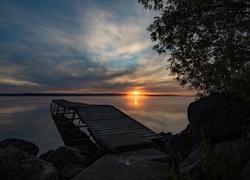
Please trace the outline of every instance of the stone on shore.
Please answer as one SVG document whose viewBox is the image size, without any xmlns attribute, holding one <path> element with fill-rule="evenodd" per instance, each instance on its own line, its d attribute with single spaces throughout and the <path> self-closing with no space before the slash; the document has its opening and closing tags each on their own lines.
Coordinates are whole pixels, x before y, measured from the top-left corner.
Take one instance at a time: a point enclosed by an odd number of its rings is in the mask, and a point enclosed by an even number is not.
<svg viewBox="0 0 250 180">
<path fill-rule="evenodd" d="M 215 93 L 208 96 L 200 99 L 190 104 L 188 108 L 188 119 L 190 123 L 186 131 L 196 132 L 202 130 L 214 142 L 217 143 L 229 138 L 230 139 L 237 138 L 241 137 L 242 133 L 242 128 L 240 127 L 247 125 L 247 121 L 246 119 L 249 113 L 244 105 L 240 102 L 230 100 L 220 93 Z"/>
<path fill-rule="evenodd" d="M 37 156 L 37 155 L 39 151 L 39 149 L 34 143 L 20 139 L 14 138 L 8 138 L 10 139 L 6 139 L 0 142 L 0 148 L 4 148 L 8 146 L 12 146 L 15 147 L 20 150 L 23 151 L 27 152 L 35 156 Z"/>
<path fill-rule="evenodd" d="M 78 174 L 71 180 L 79 180 L 86 179 L 93 180 L 91 179 L 100 180 L 106 180 L 115 179 L 124 180 L 153 179 L 167 179 L 168 177 L 168 173 L 169 165 L 166 163 L 152 161 L 140 160 L 135 160 L 123 161 L 119 156 L 107 155 L 98 160 Z"/>
<path fill-rule="evenodd" d="M 45 160 L 48 162 L 52 163 L 64 178 L 70 178 L 76 175 L 77 174 L 87 166 L 88 162 L 84 156 L 79 153 L 76 149 L 69 147 L 65 146 L 61 146 L 63 147 L 60 147 L 50 154 Z M 69 168 L 71 167 L 72 169 Z"/>
<path fill-rule="evenodd" d="M 182 134 L 177 134 L 169 137 L 168 141 L 166 143 L 166 148 L 164 152 L 172 157 L 173 161 L 178 164 L 184 160 L 197 145 L 197 143 L 195 139 L 193 139 L 180 135 Z"/>
<path fill-rule="evenodd" d="M 58 173 L 54 166 L 50 163 L 44 161 L 24 151 L 17 150 L 19 149 L 17 148 L 12 146 L 8 146 L 3 149 L 0 149 L 0 179 L 3 180 L 10 180 L 14 179 L 27 180 L 57 180 L 58 178 Z"/>
</svg>

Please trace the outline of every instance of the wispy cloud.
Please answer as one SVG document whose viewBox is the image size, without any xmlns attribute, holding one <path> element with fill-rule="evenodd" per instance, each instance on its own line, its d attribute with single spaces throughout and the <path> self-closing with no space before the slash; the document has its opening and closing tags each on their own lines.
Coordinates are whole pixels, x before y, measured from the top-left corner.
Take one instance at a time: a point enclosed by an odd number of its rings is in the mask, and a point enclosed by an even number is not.
<svg viewBox="0 0 250 180">
<path fill-rule="evenodd" d="M 30 0 L 24 1 L 12 0 L 0 6 L 0 59 L 1 63 L 0 68 L 1 73 L 0 78 L 0 82 L 1 92 L 95 92 L 124 92 L 130 89 L 137 88 L 147 91 L 160 92 L 165 92 L 174 91 L 179 88 L 177 84 L 173 84 L 172 80 L 165 69 L 166 57 L 157 55 L 152 49 L 153 44 L 150 40 L 146 28 L 152 20 L 154 13 L 144 10 L 142 6 L 133 1 L 78 1 L 49 1 L 47 0 L 36 3 Z"/>
</svg>

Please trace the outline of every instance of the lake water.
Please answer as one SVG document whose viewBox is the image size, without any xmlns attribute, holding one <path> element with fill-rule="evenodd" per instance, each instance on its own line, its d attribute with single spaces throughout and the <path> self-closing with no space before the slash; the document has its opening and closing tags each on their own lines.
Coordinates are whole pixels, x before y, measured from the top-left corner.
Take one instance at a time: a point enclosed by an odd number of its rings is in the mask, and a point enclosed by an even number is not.
<svg viewBox="0 0 250 180">
<path fill-rule="evenodd" d="M 193 97 L 170 97 L 132 96 L 90 96 L 68 97 L 22 97 L 14 96 L 12 97 L 0 97 L 0 141 L 9 138 L 19 138 L 30 141 L 36 144 L 40 149 L 39 154 L 43 153 L 51 149 L 55 149 L 60 146 L 64 145 L 60 135 L 59 134 L 49 111 L 49 106 L 52 99 L 65 99 L 65 100 L 81 102 L 91 104 L 106 104 L 113 105 L 136 120 L 148 127 L 157 133 L 162 132 L 172 132 L 173 134 L 178 133 L 184 129 L 188 125 L 187 114 L 187 106 L 196 99 Z"/>
</svg>

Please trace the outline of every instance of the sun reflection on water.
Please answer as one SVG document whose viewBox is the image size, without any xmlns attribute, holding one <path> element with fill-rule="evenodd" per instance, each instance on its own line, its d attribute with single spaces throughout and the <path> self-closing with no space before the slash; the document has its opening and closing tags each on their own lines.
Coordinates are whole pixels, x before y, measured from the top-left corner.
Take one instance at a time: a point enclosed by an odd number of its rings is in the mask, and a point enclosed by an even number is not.
<svg viewBox="0 0 250 180">
<path fill-rule="evenodd" d="M 129 93 L 129 98 L 130 96 L 129 100 L 130 98 L 130 102 L 133 97 L 133 106 L 139 106 L 139 98 L 141 98 L 142 94 L 141 93 L 137 91 L 133 91 L 132 93 Z M 132 102 L 130 105 L 131 108 L 132 104 Z"/>
<path fill-rule="evenodd" d="M 141 94 L 130 93 L 132 94 L 128 94 L 126 97 L 126 106 L 129 108 L 136 108 L 136 109 L 144 107 L 144 102 L 146 98 L 147 97 Z"/>
<path fill-rule="evenodd" d="M 138 104 L 137 100 L 137 96 L 135 96 L 134 99 L 134 105 L 137 106 Z"/>
</svg>

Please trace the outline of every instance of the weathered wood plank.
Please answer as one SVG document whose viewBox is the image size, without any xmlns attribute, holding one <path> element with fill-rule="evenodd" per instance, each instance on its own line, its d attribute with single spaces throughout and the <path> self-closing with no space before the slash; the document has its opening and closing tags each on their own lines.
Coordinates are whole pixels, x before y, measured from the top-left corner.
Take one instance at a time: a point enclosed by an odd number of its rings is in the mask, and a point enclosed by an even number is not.
<svg viewBox="0 0 250 180">
<path fill-rule="evenodd" d="M 92 129 L 93 134 L 94 133 L 103 132 L 114 132 L 118 131 L 131 130 L 142 130 L 146 131 L 144 127 L 138 126 L 136 127 L 119 127 L 107 129 L 107 128 L 103 130 L 101 129 Z"/>
<path fill-rule="evenodd" d="M 113 125 L 108 127 L 103 125 L 91 126 L 87 126 L 93 130 L 101 130 L 103 131 L 111 129 L 115 129 L 122 128 L 120 129 L 125 128 L 134 128 L 134 124 L 126 124 L 120 125 L 122 124 L 116 124 L 118 125 Z M 145 129 L 144 127 L 140 126 L 135 126 L 135 127 L 139 127 Z"/>
<path fill-rule="evenodd" d="M 85 108 L 80 108 L 82 109 L 77 110 L 78 114 L 82 119 L 84 122 L 87 118 L 88 121 L 94 120 L 93 121 L 104 119 L 110 119 L 127 118 L 128 116 L 124 114 L 119 112 L 117 113 L 107 112 L 103 112 L 99 110 L 95 111 L 95 110 L 90 111 L 86 110 L 87 112 L 83 112 L 83 110 L 85 111 Z M 112 111 L 111 109 L 110 111 Z"/>
<path fill-rule="evenodd" d="M 110 127 L 114 125 L 114 126 L 119 125 L 123 125 L 125 124 L 130 125 L 132 126 L 137 125 L 139 124 L 131 120 L 123 121 L 119 121 L 113 120 L 115 121 L 109 121 L 101 120 L 97 122 L 92 122 L 86 121 L 86 124 L 91 127 L 102 126 L 106 126 Z"/>
<path fill-rule="evenodd" d="M 112 134 L 116 134 L 131 133 L 135 133 L 140 135 L 144 133 L 145 134 L 151 134 L 149 133 L 153 134 L 155 133 L 144 131 L 146 130 L 141 129 L 139 130 L 127 130 L 113 131 L 109 132 L 109 131 L 98 132 L 94 132 L 92 131 L 93 134 L 97 136 L 100 135 Z"/>
</svg>

